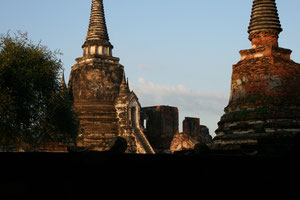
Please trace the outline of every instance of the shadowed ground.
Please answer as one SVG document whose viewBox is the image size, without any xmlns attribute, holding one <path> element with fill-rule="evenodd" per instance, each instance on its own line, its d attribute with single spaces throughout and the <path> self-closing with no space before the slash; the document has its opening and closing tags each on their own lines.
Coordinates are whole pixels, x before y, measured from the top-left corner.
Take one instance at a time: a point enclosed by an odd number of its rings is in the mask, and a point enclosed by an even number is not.
<svg viewBox="0 0 300 200">
<path fill-rule="evenodd" d="M 299 195 L 298 181 L 299 177 L 299 152 L 291 152 L 287 155 L 273 156 L 254 156 L 242 154 L 238 152 L 208 152 L 196 155 L 195 154 L 159 155 L 114 154 L 107 152 L 84 152 L 80 153 L 0 153 L 1 167 L 0 195 L 13 196 L 48 198 L 55 199 L 61 197 L 71 199 L 80 196 L 86 198 L 93 195 L 100 199 L 105 196 L 114 197 L 145 198 L 151 199 L 160 197 L 164 198 L 181 197 L 185 199 L 207 197 L 243 197 L 248 196 L 258 197 L 265 196 L 270 197 L 281 195 L 286 197 L 292 195 Z"/>
</svg>

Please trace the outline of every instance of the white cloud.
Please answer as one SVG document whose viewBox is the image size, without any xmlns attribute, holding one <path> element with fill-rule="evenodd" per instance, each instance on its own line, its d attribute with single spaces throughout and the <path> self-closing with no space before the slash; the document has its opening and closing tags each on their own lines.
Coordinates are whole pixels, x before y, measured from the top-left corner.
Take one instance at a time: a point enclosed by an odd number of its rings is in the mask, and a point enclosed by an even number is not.
<svg viewBox="0 0 300 200">
<path fill-rule="evenodd" d="M 186 111 L 193 111 L 196 109 L 203 112 L 215 113 L 215 114 L 220 112 L 220 110 L 223 111 L 225 104 L 228 103 L 228 96 L 217 92 L 201 91 L 194 91 L 188 88 L 183 85 L 169 86 L 164 85 L 156 84 L 150 81 L 145 81 L 144 78 L 140 77 L 137 85 L 131 85 L 131 90 L 132 88 L 139 98 L 143 106 L 160 105 L 166 105 L 175 106 L 185 110 Z"/>
<path fill-rule="evenodd" d="M 150 81 L 146 81 L 144 78 L 140 77 L 137 84 L 130 84 L 130 88 L 135 92 L 138 97 L 140 102 L 143 107 L 150 106 L 162 105 L 166 105 L 178 107 L 179 111 L 180 120 L 179 124 L 181 125 L 181 121 L 186 117 L 197 117 L 201 118 L 201 122 L 204 122 L 210 129 L 211 135 L 214 135 L 214 131 L 217 127 L 217 123 L 223 113 L 224 107 L 227 105 L 229 97 L 227 95 L 212 91 L 198 91 L 192 90 L 183 85 L 179 85 L 171 86 L 156 84 Z"/>
</svg>

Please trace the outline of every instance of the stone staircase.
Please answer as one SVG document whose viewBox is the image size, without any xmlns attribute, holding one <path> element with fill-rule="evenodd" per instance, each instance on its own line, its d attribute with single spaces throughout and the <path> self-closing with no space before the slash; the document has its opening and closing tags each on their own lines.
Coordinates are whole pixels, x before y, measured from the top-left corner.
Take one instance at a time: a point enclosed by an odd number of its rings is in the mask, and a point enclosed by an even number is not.
<svg viewBox="0 0 300 200">
<path fill-rule="evenodd" d="M 135 135 L 137 142 L 141 144 L 144 147 L 147 154 L 155 154 L 155 152 L 145 136 L 141 129 L 137 127 L 135 127 L 134 130 Z"/>
</svg>

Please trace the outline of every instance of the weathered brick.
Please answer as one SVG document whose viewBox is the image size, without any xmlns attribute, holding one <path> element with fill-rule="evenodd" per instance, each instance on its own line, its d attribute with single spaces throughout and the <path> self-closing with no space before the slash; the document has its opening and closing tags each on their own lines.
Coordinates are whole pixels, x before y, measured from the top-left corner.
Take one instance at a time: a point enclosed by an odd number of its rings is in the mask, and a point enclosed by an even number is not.
<svg viewBox="0 0 300 200">
<path fill-rule="evenodd" d="M 252 49 L 240 51 L 241 59 L 233 68 L 231 86 L 231 94 L 228 106 L 225 109 L 225 113 L 218 124 L 219 126 L 216 132 L 217 135 L 214 140 L 215 144 L 220 146 L 225 145 L 243 145 L 247 144 L 252 145 L 260 143 L 260 141 L 269 139 L 275 137 L 288 138 L 292 138 L 300 133 L 299 122 L 293 122 L 300 117 L 300 65 L 290 59 L 291 50 L 278 47 L 278 35 L 282 31 L 276 7 L 275 0 L 265 0 L 262 4 L 262 0 L 254 0 L 252 17 L 249 28 L 249 38 L 252 43 Z M 268 18 L 260 18 L 262 14 L 269 15 L 273 15 Z M 272 20 L 273 26 L 268 26 L 268 20 Z M 258 14 L 257 10 L 262 13 Z"/>
<path fill-rule="evenodd" d="M 166 106 L 154 106 L 152 107 L 146 107 L 142 108 L 141 122 L 146 121 L 146 128 L 144 126 L 145 134 L 156 153 L 169 153 L 170 151 L 171 143 L 175 134 L 178 133 L 179 124 L 178 123 L 178 108 L 174 107 Z"/>
<path fill-rule="evenodd" d="M 74 103 L 74 108 L 78 115 L 80 122 L 80 127 L 83 132 L 78 140 L 78 146 L 87 147 L 93 150 L 100 151 L 108 150 L 108 145 L 114 138 L 121 137 L 126 139 L 127 143 L 127 153 L 155 153 L 144 134 L 140 126 L 139 119 L 140 105 L 135 94 L 129 90 L 128 83 L 126 80 L 124 67 L 119 62 L 119 58 L 113 57 L 112 52 L 113 47 L 110 43 L 105 20 L 103 0 L 93 0 L 92 5 L 89 28 L 85 42 L 83 46 L 83 56 L 76 59 L 76 63 L 72 68 L 69 83 L 69 91 Z"/>
</svg>

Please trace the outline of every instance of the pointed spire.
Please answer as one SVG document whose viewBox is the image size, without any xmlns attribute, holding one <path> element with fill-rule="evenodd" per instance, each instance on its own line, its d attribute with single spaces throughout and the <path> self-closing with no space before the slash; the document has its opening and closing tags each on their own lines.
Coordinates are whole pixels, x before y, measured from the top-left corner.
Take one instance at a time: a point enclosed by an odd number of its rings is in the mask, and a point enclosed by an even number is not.
<svg viewBox="0 0 300 200">
<path fill-rule="evenodd" d="M 122 84 L 126 84 L 126 81 L 125 70 L 123 70 L 122 79 Z"/>
<path fill-rule="evenodd" d="M 64 71 L 63 69 L 62 75 L 60 88 L 62 89 L 60 90 L 67 91 L 67 89 L 64 76 Z"/>
<path fill-rule="evenodd" d="M 282 30 L 280 22 L 277 8 L 275 0 L 253 0 L 253 4 L 251 18 L 250 23 L 248 28 L 249 38 L 252 43 L 252 48 L 255 48 L 261 46 L 267 45 L 278 46 L 278 39 L 279 35 Z"/>
<path fill-rule="evenodd" d="M 254 0 L 253 3 L 251 19 L 250 24 L 248 29 L 248 33 L 251 33 L 257 31 L 263 31 L 261 30 L 268 31 L 277 31 L 279 35 L 282 30 L 280 22 L 277 8 L 275 0 Z"/>
<path fill-rule="evenodd" d="M 129 81 L 127 76 L 127 86 L 129 92 L 130 90 L 129 85 Z"/>
<path fill-rule="evenodd" d="M 103 0 L 92 0 L 92 4 L 91 11 L 89 26 L 88 31 L 86 38 L 86 40 L 83 46 L 84 47 L 92 45 L 104 46 L 113 48 L 109 41 L 109 37 L 106 24 L 105 15 L 104 11 Z"/>
<path fill-rule="evenodd" d="M 123 71 L 122 84 L 121 82 L 120 89 L 120 93 L 129 93 L 130 92 L 128 84 L 128 80 L 126 83 L 125 71 Z"/>
</svg>

